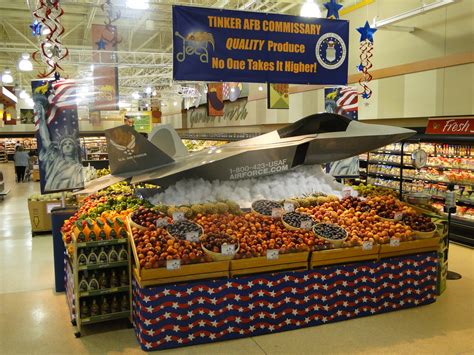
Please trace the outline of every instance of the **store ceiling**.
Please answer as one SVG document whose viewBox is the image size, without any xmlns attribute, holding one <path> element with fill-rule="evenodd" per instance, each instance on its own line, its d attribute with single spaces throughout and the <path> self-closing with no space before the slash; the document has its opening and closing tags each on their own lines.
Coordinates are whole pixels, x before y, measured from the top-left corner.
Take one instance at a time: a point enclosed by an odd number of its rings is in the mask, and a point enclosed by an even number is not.
<svg viewBox="0 0 474 355">
<path fill-rule="evenodd" d="M 290 14 L 298 14 L 303 0 L 183 0 L 179 1 L 163 0 L 150 0 L 150 9 L 145 11 L 129 9 L 125 5 L 126 0 L 116 0 L 112 3 L 120 9 L 121 17 L 116 23 L 119 33 L 123 40 L 118 49 L 120 88 L 121 95 L 128 95 L 135 90 L 150 86 L 168 85 L 171 80 L 171 20 L 172 4 L 186 5 Z M 28 88 L 30 80 L 35 78 L 38 71 L 45 68 L 35 63 L 35 71 L 28 73 L 16 71 L 16 65 L 22 53 L 33 53 L 37 48 L 37 39 L 31 35 L 30 25 L 33 20 L 32 13 L 36 7 L 37 0 L 0 0 L 0 68 L 9 67 L 12 71 L 18 85 Z M 104 13 L 100 6 L 105 0 L 61 0 L 61 4 L 65 12 L 61 19 L 64 27 L 63 43 L 70 50 L 70 55 L 62 63 L 68 77 L 79 78 L 90 75 L 92 61 L 91 24 L 104 24 Z M 342 1 L 347 7 L 363 0 L 346 0 Z M 321 6 L 324 0 L 315 1 Z"/>
</svg>

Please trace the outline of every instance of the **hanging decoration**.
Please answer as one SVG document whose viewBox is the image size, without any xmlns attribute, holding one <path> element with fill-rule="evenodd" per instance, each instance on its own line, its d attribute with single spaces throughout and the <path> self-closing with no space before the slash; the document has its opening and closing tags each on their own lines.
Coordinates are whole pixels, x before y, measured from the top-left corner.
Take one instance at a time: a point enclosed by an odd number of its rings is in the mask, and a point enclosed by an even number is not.
<svg viewBox="0 0 474 355">
<path fill-rule="evenodd" d="M 358 83 L 362 86 L 362 92 L 358 93 L 365 99 L 369 99 L 372 95 L 372 91 L 368 85 L 371 80 L 372 80 L 372 76 L 369 71 L 372 67 L 371 59 L 373 55 L 372 53 L 373 49 L 373 36 L 377 29 L 375 28 L 371 28 L 367 20 L 365 25 L 356 29 L 361 34 L 360 41 L 360 63 L 356 68 L 363 73 Z"/>
<path fill-rule="evenodd" d="M 49 67 L 38 74 L 38 78 L 44 78 L 48 77 L 59 70 L 64 70 L 59 63 L 69 55 L 69 52 L 67 48 L 63 46 L 61 36 L 64 34 L 65 30 L 61 23 L 61 18 L 65 11 L 61 8 L 59 0 L 40 0 L 37 8 L 33 15 L 38 23 L 47 30 L 39 33 L 40 39 L 40 49 L 33 53 L 32 58 L 39 63 L 41 61 Z"/>
<path fill-rule="evenodd" d="M 339 10 L 344 6 L 337 3 L 336 0 L 331 0 L 328 2 L 323 4 L 324 6 L 327 10 L 327 14 L 326 18 L 333 19 L 339 19 Z"/>
<path fill-rule="evenodd" d="M 117 27 L 113 24 L 121 18 L 121 11 L 114 5 L 112 0 L 105 0 L 105 2 L 101 5 L 101 9 L 104 11 L 105 17 L 104 23 L 106 27 L 108 33 L 103 35 L 101 39 L 108 43 L 111 47 L 115 47 L 122 42 L 121 36 L 119 38 L 117 31 Z"/>
<path fill-rule="evenodd" d="M 41 31 L 42 25 L 35 19 L 33 23 L 29 26 L 31 28 L 33 37 L 34 36 L 38 36 L 41 35 Z"/>
</svg>

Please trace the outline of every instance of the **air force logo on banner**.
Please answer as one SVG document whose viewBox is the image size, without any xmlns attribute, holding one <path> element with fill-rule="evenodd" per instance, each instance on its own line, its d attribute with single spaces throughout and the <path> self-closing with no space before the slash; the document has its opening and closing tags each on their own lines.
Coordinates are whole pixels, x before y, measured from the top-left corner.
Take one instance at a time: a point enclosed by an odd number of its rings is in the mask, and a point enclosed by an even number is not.
<svg viewBox="0 0 474 355">
<path fill-rule="evenodd" d="M 176 58 L 179 62 L 185 61 L 186 57 L 193 55 L 198 55 L 200 59 L 201 63 L 208 63 L 209 61 L 208 45 L 212 46 L 212 50 L 216 49 L 215 48 L 215 41 L 212 33 L 206 32 L 191 32 L 185 36 L 181 35 L 177 30 L 174 35 L 179 38 L 182 42 L 182 46 L 181 51 L 177 53 Z"/>
<path fill-rule="evenodd" d="M 347 49 L 345 44 L 342 38 L 338 35 L 334 33 L 327 33 L 322 35 L 316 44 L 315 53 L 318 62 L 323 68 L 331 70 L 339 68 L 344 62 L 346 58 L 347 54 Z"/>
</svg>

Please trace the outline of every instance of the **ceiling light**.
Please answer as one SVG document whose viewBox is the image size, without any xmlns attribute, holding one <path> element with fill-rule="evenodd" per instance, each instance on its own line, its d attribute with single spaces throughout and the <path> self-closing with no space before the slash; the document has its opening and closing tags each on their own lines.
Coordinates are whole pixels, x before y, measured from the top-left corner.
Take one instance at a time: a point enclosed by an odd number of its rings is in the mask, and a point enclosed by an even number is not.
<svg viewBox="0 0 474 355">
<path fill-rule="evenodd" d="M 263 86 L 260 85 L 258 88 L 259 91 L 263 91 Z"/>
<path fill-rule="evenodd" d="M 177 106 L 178 104 L 177 100 L 176 102 L 175 100 L 173 103 L 174 106 Z"/>
<path fill-rule="evenodd" d="M 19 97 L 24 100 L 28 98 L 29 98 L 29 96 L 27 92 L 23 89 L 20 92 Z"/>
<path fill-rule="evenodd" d="M 135 92 L 132 93 L 132 98 L 136 100 L 139 100 L 140 98 L 140 97 L 139 93 L 135 91 Z"/>
<path fill-rule="evenodd" d="M 28 106 L 32 107 L 34 106 L 34 102 L 32 98 L 27 98 L 25 101 Z"/>
<path fill-rule="evenodd" d="M 150 95 L 152 92 L 152 88 L 150 87 L 146 87 L 145 89 L 145 93 L 148 95 Z"/>
<path fill-rule="evenodd" d="M 13 83 L 13 78 L 11 74 L 11 71 L 7 68 L 5 68 L 5 71 L 3 73 L 1 78 L 3 83 L 5 84 L 9 84 Z"/>
<path fill-rule="evenodd" d="M 152 96 L 156 96 L 157 95 L 157 91 L 155 89 L 154 91 L 153 89 Z"/>
<path fill-rule="evenodd" d="M 317 18 L 321 17 L 321 12 L 318 5 L 313 1 L 315 0 L 306 0 L 306 1 L 301 8 L 300 12 L 300 16 L 303 17 L 317 17 Z"/>
<path fill-rule="evenodd" d="M 22 58 L 19 62 L 18 67 L 20 71 L 32 71 L 33 69 L 33 65 L 29 58 L 30 57 L 29 54 L 25 53 L 23 55 L 22 53 Z"/>
<path fill-rule="evenodd" d="M 129 9 L 145 10 L 149 8 L 149 4 L 148 0 L 127 0 L 126 3 L 126 7 L 131 8 Z"/>
</svg>

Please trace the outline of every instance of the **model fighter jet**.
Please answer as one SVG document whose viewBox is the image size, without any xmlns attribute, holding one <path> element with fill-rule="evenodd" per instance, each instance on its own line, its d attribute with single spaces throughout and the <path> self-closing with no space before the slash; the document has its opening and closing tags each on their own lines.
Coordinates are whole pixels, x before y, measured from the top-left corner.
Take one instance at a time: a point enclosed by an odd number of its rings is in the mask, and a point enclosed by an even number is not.
<svg viewBox="0 0 474 355">
<path fill-rule="evenodd" d="M 364 124 L 336 114 L 324 113 L 308 116 L 280 129 L 256 137 L 193 153 L 187 151 L 176 132 L 169 126 L 156 127 L 148 140 L 129 126 L 121 126 L 105 131 L 108 147 L 111 175 L 92 181 L 81 193 L 93 192 L 117 182 L 131 178 L 131 183 L 151 182 L 165 188 L 184 178 L 202 178 L 208 180 L 234 180 L 252 178 L 280 173 L 301 165 L 323 164 L 355 156 L 401 140 L 409 137 L 417 132 L 407 129 L 383 125 Z"/>
</svg>

